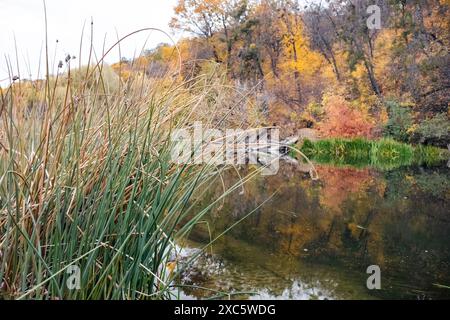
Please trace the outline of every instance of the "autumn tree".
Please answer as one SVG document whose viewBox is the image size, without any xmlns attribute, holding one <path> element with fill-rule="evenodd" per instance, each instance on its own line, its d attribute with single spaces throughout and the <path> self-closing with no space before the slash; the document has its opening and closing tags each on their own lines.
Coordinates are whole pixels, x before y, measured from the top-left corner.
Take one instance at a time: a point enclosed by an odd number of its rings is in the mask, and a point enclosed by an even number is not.
<svg viewBox="0 0 450 320">
<path fill-rule="evenodd" d="M 179 0 L 177 5 L 174 10 L 175 11 L 175 15 L 170 23 L 171 27 L 189 32 L 190 33 L 203 38 L 212 45 L 213 50 L 212 51 L 217 62 L 221 62 L 216 48 L 212 42 L 213 37 L 221 28 L 222 22 L 221 16 L 223 13 L 221 9 L 222 0 Z"/>
<path fill-rule="evenodd" d="M 226 49 L 226 54 L 225 58 L 228 66 L 231 61 L 231 53 L 235 37 L 233 33 L 233 28 L 240 23 L 240 19 L 245 13 L 247 6 L 247 0 L 179 0 L 177 5 L 174 10 L 175 14 L 170 24 L 174 28 L 186 31 L 194 35 L 204 38 L 211 47 L 214 57 L 217 62 L 224 62 L 217 44 L 217 40 L 225 43 Z"/>
<path fill-rule="evenodd" d="M 314 50 L 318 50 L 326 60 L 332 67 L 337 80 L 341 80 L 341 76 L 337 62 L 335 47 L 338 42 L 338 33 L 336 32 L 336 28 L 330 14 L 326 9 L 322 7 L 322 3 L 312 3 L 305 12 L 302 17 L 306 32 L 310 40 L 311 48 Z"/>
<path fill-rule="evenodd" d="M 277 1 L 271 0 L 264 0 L 255 8 L 254 13 L 255 18 L 258 22 L 258 27 L 255 33 L 255 35 L 262 47 L 264 53 L 270 62 L 270 69 L 274 76 L 278 78 L 279 76 L 279 62 L 283 51 L 282 32 L 282 28 L 279 21 L 282 15 L 282 11 Z"/>
<path fill-rule="evenodd" d="M 450 56 L 449 52 L 450 44 L 450 22 L 448 18 L 450 8 L 448 2 L 435 0 L 421 0 L 411 1 L 397 0 L 392 8 L 394 14 L 391 15 L 391 26 L 396 33 L 392 40 L 392 50 L 391 77 L 395 79 L 399 93 L 408 92 L 419 106 L 424 106 L 418 111 L 446 112 L 450 98 Z"/>
<path fill-rule="evenodd" d="M 294 65 L 298 63 L 299 59 L 300 52 L 299 39 L 301 35 L 301 29 L 298 2 L 290 0 L 284 0 L 283 3 L 283 13 L 281 16 L 285 29 L 284 38 L 291 54 Z M 294 68 L 293 74 L 294 74 L 295 85 L 297 93 L 297 103 L 301 104 L 303 100 L 303 96 L 301 84 L 300 79 L 300 73 L 298 68 Z"/>
<path fill-rule="evenodd" d="M 350 68 L 354 69 L 357 64 L 362 63 L 366 71 L 372 90 L 377 96 L 381 97 L 382 91 L 381 87 L 375 75 L 375 62 L 374 58 L 375 42 L 380 31 L 377 29 L 369 29 L 367 23 L 370 14 L 367 12 L 367 8 L 372 5 L 376 4 L 382 11 L 381 13 L 384 17 L 388 15 L 388 7 L 383 0 L 374 1 L 368 0 L 351 1 L 335 0 L 330 3 L 328 10 L 331 11 L 327 14 L 338 35 L 345 47 Z"/>
</svg>

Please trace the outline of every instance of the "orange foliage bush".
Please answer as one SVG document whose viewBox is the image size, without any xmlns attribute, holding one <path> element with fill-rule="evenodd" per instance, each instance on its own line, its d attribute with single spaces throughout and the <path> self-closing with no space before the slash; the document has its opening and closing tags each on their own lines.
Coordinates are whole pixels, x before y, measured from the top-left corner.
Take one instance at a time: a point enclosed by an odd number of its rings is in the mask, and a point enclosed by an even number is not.
<svg viewBox="0 0 450 320">
<path fill-rule="evenodd" d="M 343 97 L 336 95 L 326 98 L 325 107 L 325 116 L 323 121 L 319 125 L 319 130 L 324 137 L 343 137 L 347 138 L 358 137 L 364 137 L 368 138 L 372 137 L 374 127 L 373 123 L 369 120 L 369 116 L 362 111 L 352 107 Z"/>
</svg>

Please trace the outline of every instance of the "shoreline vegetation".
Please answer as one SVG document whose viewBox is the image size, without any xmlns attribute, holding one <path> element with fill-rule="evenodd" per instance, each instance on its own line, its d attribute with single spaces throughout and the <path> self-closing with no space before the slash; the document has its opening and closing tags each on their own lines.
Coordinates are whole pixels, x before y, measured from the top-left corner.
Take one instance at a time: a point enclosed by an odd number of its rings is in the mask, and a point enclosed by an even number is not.
<svg viewBox="0 0 450 320">
<path fill-rule="evenodd" d="M 361 168 L 369 166 L 381 170 L 391 170 L 402 166 L 419 165 L 425 165 L 429 166 L 441 164 L 444 161 L 448 160 L 450 155 L 448 150 L 426 145 L 414 145 L 398 142 L 390 138 L 384 138 L 377 140 L 371 140 L 360 138 L 351 139 L 337 138 L 328 138 L 314 141 L 306 139 L 301 142 L 299 148 L 310 160 L 320 164 L 330 164 L 336 166 L 351 166 Z"/>
<path fill-rule="evenodd" d="M 84 68 L 71 70 L 68 57 L 65 71 L 34 83 L 17 81 L 1 92 L 0 155 L 0 299 L 162 299 L 177 298 L 175 279 L 182 270 L 177 265 L 179 243 L 202 218 L 213 204 L 233 190 L 224 190 L 219 199 L 212 199 L 204 208 L 195 207 L 194 193 L 198 198 L 207 190 L 221 169 L 211 164 L 199 166 L 175 164 L 170 157 L 175 143 L 171 139 L 171 131 L 189 126 L 196 120 L 204 120 L 199 110 L 219 106 L 213 92 L 226 92 L 219 80 L 205 75 L 186 81 L 175 79 L 153 79 L 139 74 L 122 83 L 118 75 L 108 72 L 101 60 Z"/>
</svg>

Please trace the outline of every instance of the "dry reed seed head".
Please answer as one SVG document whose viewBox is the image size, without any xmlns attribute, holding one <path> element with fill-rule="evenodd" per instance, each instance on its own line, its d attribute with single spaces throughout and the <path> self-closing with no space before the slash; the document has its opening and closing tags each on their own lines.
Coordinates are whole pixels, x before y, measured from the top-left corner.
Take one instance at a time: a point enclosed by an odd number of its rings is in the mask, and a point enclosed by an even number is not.
<svg viewBox="0 0 450 320">
<path fill-rule="evenodd" d="M 67 54 L 65 58 L 65 62 L 67 63 L 71 62 L 69 61 L 72 60 L 76 59 L 76 56 L 68 54 Z"/>
</svg>

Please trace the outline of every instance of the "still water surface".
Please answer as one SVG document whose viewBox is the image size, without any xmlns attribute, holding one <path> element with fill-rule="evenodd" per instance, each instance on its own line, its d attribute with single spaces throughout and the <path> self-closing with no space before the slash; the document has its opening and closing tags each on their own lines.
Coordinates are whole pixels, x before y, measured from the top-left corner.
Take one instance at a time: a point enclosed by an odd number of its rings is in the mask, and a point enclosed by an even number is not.
<svg viewBox="0 0 450 320">
<path fill-rule="evenodd" d="M 450 207 L 450 173 L 448 167 L 410 167 L 383 172 L 368 168 L 339 167 L 316 165 L 319 180 L 312 180 L 304 167 L 283 163 L 277 175 L 256 177 L 216 206 L 205 223 L 197 225 L 190 238 L 190 247 L 201 247 L 252 211 L 254 212 L 219 239 L 183 276 L 183 284 L 203 287 L 208 289 L 185 288 L 183 294 L 189 298 L 205 298 L 219 296 L 224 293 L 232 293 L 231 298 L 268 299 L 433 299 L 450 298 Z M 376 264 L 381 267 L 381 290 L 367 290 L 367 266 Z M 222 178 L 227 187 L 238 181 L 238 175 L 231 171 Z M 209 199 L 222 192 L 222 183 L 220 179 L 209 192 Z M 255 211 L 257 207 L 274 194 L 272 198 Z"/>
</svg>

